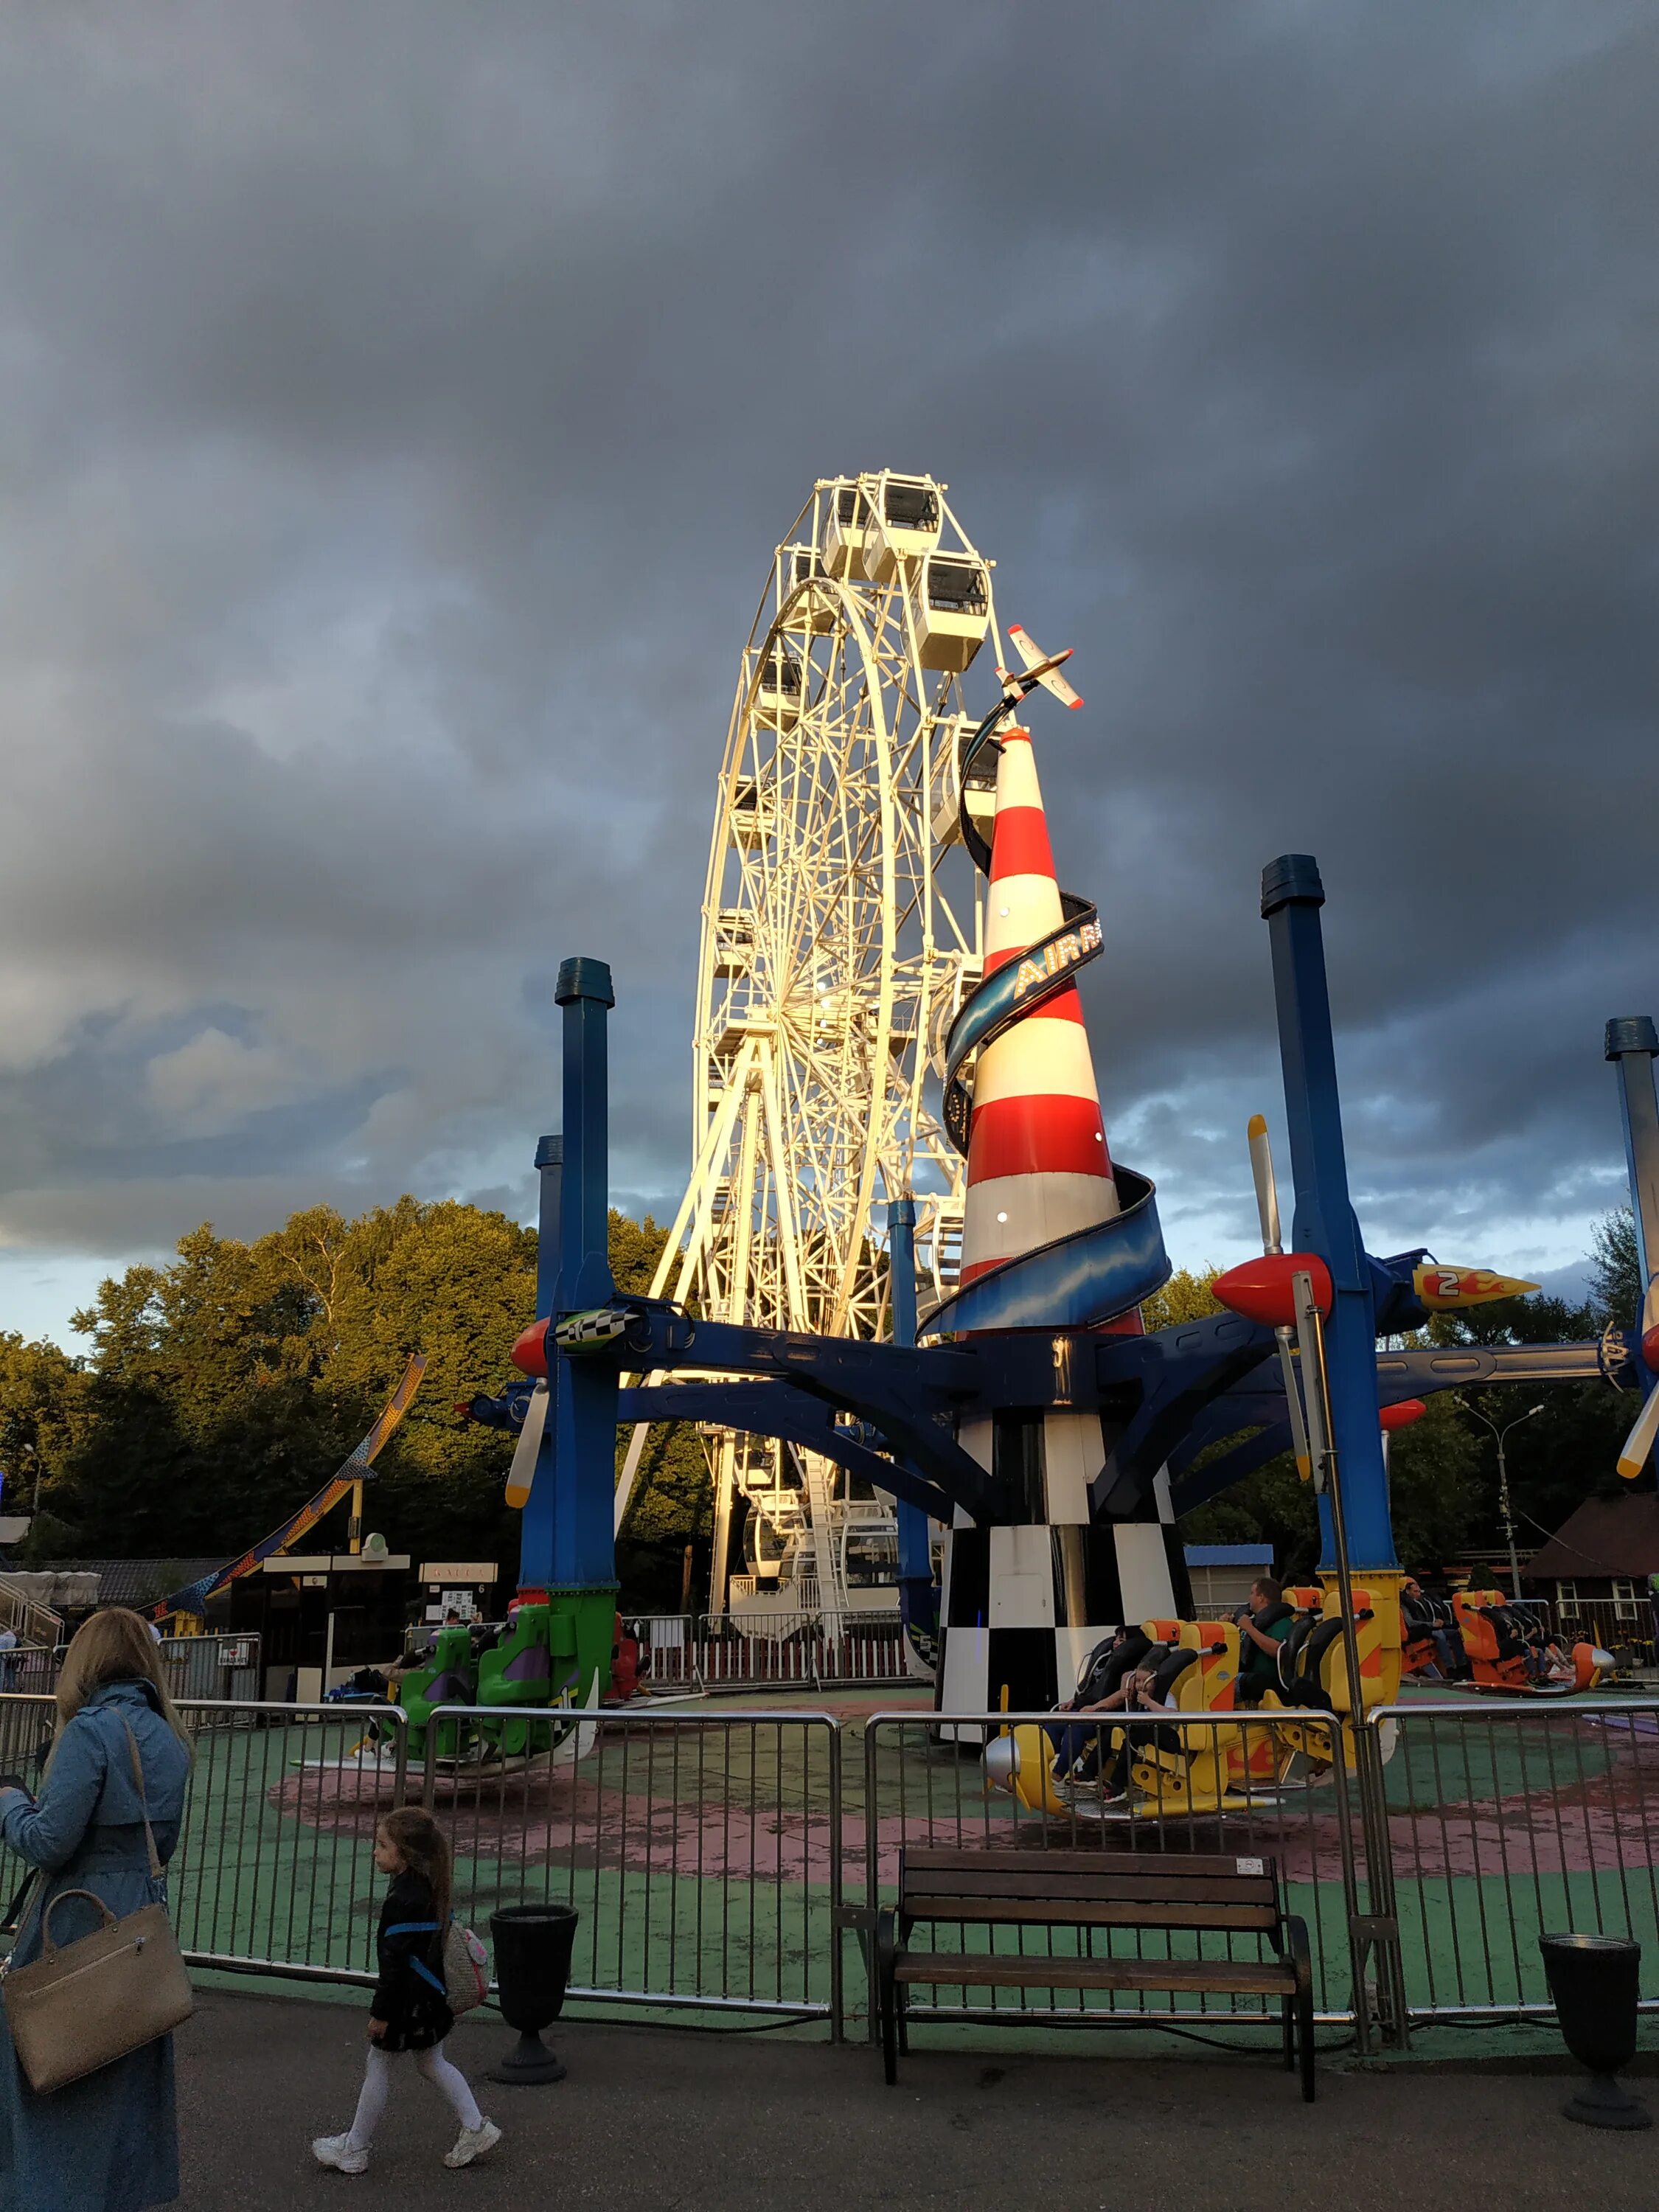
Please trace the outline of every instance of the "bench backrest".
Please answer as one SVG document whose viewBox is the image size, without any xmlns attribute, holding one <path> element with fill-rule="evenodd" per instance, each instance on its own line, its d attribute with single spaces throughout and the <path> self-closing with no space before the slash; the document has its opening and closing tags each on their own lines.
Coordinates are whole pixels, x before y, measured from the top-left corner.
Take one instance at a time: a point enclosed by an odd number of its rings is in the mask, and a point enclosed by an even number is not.
<svg viewBox="0 0 1659 2212">
<path fill-rule="evenodd" d="M 1273 1932 L 1283 1919 L 1275 1860 L 1265 1856 L 1120 1854 L 1095 1850 L 973 1849 L 908 1844 L 901 1850 L 899 1911 L 903 1918 L 986 1924 L 1121 1925 L 1148 1929 Z"/>
</svg>

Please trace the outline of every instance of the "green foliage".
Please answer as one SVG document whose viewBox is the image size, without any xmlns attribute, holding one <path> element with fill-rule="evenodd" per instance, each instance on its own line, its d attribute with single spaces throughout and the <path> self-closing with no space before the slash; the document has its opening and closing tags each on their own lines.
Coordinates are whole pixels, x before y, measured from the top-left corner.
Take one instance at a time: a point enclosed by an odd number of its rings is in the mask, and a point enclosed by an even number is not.
<svg viewBox="0 0 1659 2212">
<path fill-rule="evenodd" d="M 1645 1286 L 1641 1281 L 1633 1212 L 1627 1207 L 1608 1212 L 1596 1225 L 1589 1269 L 1592 1291 L 1592 1309 L 1600 1320 L 1624 1328 L 1632 1325 L 1639 1311 Z"/>
<path fill-rule="evenodd" d="M 17 1332 L 0 1332 L 0 1467 L 6 1475 L 4 1509 L 9 1514 L 30 1512 L 38 1480 L 44 1502 L 50 1477 L 82 1443 L 88 1427 L 90 1382 L 80 1362 L 48 1341 L 27 1342 Z"/>
<path fill-rule="evenodd" d="M 1143 1304 L 1140 1310 L 1147 1333 L 1207 1317 L 1224 1310 L 1211 1289 L 1221 1272 L 1212 1266 L 1196 1273 L 1184 1268 L 1175 1271 L 1167 1283 Z"/>
<path fill-rule="evenodd" d="M 1310 1486 L 1301 1481 L 1291 1455 L 1277 1456 L 1215 1498 L 1181 1516 L 1179 1525 L 1182 1543 L 1238 1543 L 1259 1541 L 1272 1544 L 1277 1573 L 1284 1579 L 1295 1579 L 1310 1573 L 1319 1553 L 1317 1512 Z"/>
<path fill-rule="evenodd" d="M 18 1482 L 40 1454 L 42 1516 L 30 1548 L 34 1556 L 227 1556 L 268 1533 L 319 1490 L 368 1429 L 416 1350 L 428 1361 L 421 1392 L 379 1459 L 365 1498 L 368 1525 L 415 1557 L 480 1557 L 516 1562 L 520 1525 L 501 1498 L 511 1439 L 462 1418 L 465 1401 L 506 1381 L 507 1349 L 534 1311 L 537 1236 L 500 1214 L 451 1200 L 424 1205 L 408 1197 L 349 1221 L 329 1207 L 308 1209 L 252 1243 L 218 1237 L 207 1224 L 182 1239 L 169 1265 L 135 1267 L 106 1281 L 75 1324 L 93 1340 L 84 1363 L 52 1346 L 0 1336 L 0 1462 Z M 651 1429 L 627 1527 L 629 1538 L 647 1545 L 682 1544 L 709 1529 L 710 1494 L 701 1441 L 685 1424 Z M 611 1265 L 620 1288 L 647 1291 L 666 1237 L 659 1224 L 610 1214 Z"/>
<path fill-rule="evenodd" d="M 106 1283 L 75 1325 L 92 1336 L 87 1435 L 55 1468 L 44 1503 L 88 1554 L 145 1556 L 228 1553 L 264 1535 L 318 1489 L 368 1429 L 416 1349 L 429 1362 L 415 1407 L 382 1452 L 367 1495 L 366 1516 L 398 1550 L 501 1556 L 517 1536 L 500 1498 L 507 1440 L 461 1419 L 456 1405 L 502 1371 L 506 1350 L 533 1305 L 536 1237 L 502 1216 L 447 1200 L 424 1206 L 408 1197 L 349 1222 L 329 1208 L 309 1209 L 252 1243 L 218 1237 L 207 1224 L 182 1239 L 170 1266 L 135 1267 Z"/>
</svg>

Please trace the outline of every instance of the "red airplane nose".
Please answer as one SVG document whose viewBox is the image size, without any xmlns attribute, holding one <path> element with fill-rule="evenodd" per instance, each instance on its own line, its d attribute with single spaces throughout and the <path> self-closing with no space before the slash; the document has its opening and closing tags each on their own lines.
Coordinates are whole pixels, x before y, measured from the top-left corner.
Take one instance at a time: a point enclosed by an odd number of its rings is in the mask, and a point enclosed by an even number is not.
<svg viewBox="0 0 1659 2212">
<path fill-rule="evenodd" d="M 1295 1323 L 1293 1276 L 1302 1271 L 1310 1276 L 1315 1302 L 1322 1316 L 1329 1316 L 1333 1300 L 1333 1287 L 1328 1268 L 1319 1255 L 1300 1253 L 1263 1255 L 1248 1261 L 1223 1274 L 1212 1286 L 1214 1296 L 1229 1309 L 1249 1319 L 1273 1327 Z"/>
<path fill-rule="evenodd" d="M 1651 1371 L 1659 1373 L 1659 1324 L 1645 1332 L 1642 1340 L 1642 1358 Z"/>
<path fill-rule="evenodd" d="M 1408 1399 L 1382 1408 L 1379 1414 L 1380 1425 L 1384 1433 L 1392 1432 L 1409 1427 L 1423 1417 L 1427 1410 L 1425 1403 L 1419 1399 Z"/>
<path fill-rule="evenodd" d="M 511 1363 L 526 1375 L 538 1378 L 544 1377 L 547 1373 L 546 1336 L 549 1321 L 544 1317 L 534 1322 L 522 1331 L 514 1344 L 510 1355 Z"/>
</svg>

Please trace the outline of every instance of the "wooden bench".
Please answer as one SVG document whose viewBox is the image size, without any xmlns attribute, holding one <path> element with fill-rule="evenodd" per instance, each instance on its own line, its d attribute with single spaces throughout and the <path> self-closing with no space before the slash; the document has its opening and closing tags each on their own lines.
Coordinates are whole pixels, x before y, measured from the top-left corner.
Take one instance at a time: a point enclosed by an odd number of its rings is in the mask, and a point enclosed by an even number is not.
<svg viewBox="0 0 1659 2212">
<path fill-rule="evenodd" d="M 886 2081 L 896 2082 L 898 2055 L 908 2049 L 904 1991 L 909 1984 L 947 1984 L 969 1987 L 1174 1991 L 1276 1996 L 1281 2000 L 1284 2057 L 1287 2070 L 1300 2063 L 1304 2099 L 1316 2096 L 1310 1951 L 1305 1923 L 1283 1911 L 1274 1860 L 1257 1856 L 1119 1855 L 1100 1850 L 974 1849 L 912 1845 L 901 1850 L 898 1907 L 879 1913 L 876 1936 L 878 1984 Z M 1215 1932 L 1267 1937 L 1272 1958 L 1202 1960 L 981 1951 L 942 1952 L 912 1948 L 911 1930 L 918 1923 L 952 1923 L 967 1927 Z"/>
</svg>

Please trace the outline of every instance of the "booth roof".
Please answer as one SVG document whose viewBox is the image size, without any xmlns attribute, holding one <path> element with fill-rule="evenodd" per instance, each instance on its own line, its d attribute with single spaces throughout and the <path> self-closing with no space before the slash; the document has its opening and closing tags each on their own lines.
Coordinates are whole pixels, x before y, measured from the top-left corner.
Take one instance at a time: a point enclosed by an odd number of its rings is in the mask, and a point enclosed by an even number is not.
<svg viewBox="0 0 1659 2212">
<path fill-rule="evenodd" d="M 95 1575 L 98 1578 L 99 1604 L 140 1607 L 157 1602 L 207 1575 L 216 1573 L 225 1563 L 223 1556 L 204 1559 L 73 1559 L 43 1562 L 40 1571 L 57 1575 Z"/>
<path fill-rule="evenodd" d="M 1202 1544 L 1184 1546 L 1185 1561 L 1188 1567 L 1258 1566 L 1271 1570 L 1273 1556 L 1272 1546 L 1264 1544 Z"/>
<path fill-rule="evenodd" d="M 1524 1571 L 1527 1579 L 1534 1582 L 1607 1577 L 1644 1579 L 1659 1571 L 1659 1494 L 1649 1492 L 1583 1501 L 1533 1557 Z"/>
</svg>

